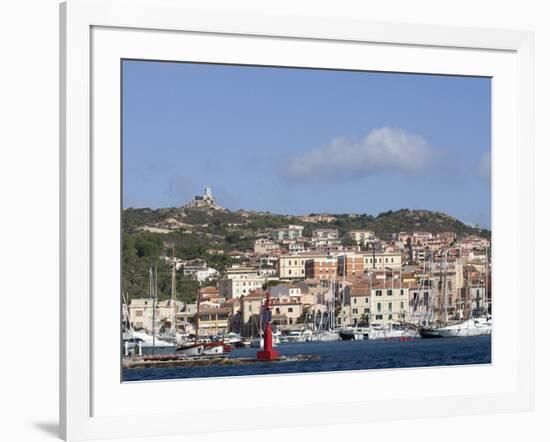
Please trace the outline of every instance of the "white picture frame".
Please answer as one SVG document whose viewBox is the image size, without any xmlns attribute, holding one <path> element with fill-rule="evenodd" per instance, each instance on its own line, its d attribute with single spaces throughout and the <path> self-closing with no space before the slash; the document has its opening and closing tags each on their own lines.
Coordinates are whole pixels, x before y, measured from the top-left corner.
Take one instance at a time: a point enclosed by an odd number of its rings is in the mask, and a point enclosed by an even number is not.
<svg viewBox="0 0 550 442">
<path fill-rule="evenodd" d="M 533 215 L 533 36 L 529 32 L 460 28 L 290 16 L 277 16 L 190 9 L 177 0 L 70 0 L 61 5 L 61 180 L 60 419 L 62 437 L 67 440 L 143 436 L 272 427 L 275 423 L 262 417 L 285 410 L 285 426 L 360 422 L 372 420 L 529 410 L 533 403 Z M 109 335 L 119 322 L 119 311 L 108 308 L 112 300 L 105 296 L 114 281 L 119 256 L 107 253 L 117 241 L 119 218 L 119 193 L 112 191 L 120 172 L 117 146 L 120 78 L 114 75 L 121 58 L 185 59 L 263 64 L 337 67 L 343 64 L 361 69 L 489 76 L 494 78 L 493 174 L 494 288 L 504 302 L 498 303 L 493 347 L 495 359 L 490 367 L 434 368 L 428 370 L 384 370 L 368 372 L 281 376 L 262 376 L 241 378 L 121 384 L 113 370 L 119 365 L 119 343 L 110 344 Z M 208 401 L 198 401 L 195 408 L 146 400 L 142 406 L 133 395 L 148 399 L 181 389 L 189 393 L 219 388 L 233 395 L 241 388 L 263 389 L 267 395 L 246 403 L 215 406 L 216 420 L 208 417 Z M 321 384 L 334 386 L 320 398 L 312 394 L 308 399 L 272 400 L 269 392 Z M 406 379 L 430 379 L 433 386 L 403 390 Z M 464 375 L 469 387 L 437 388 L 448 384 L 448 376 Z M 331 54 L 330 60 L 310 58 L 303 62 L 305 52 Z M 354 50 L 372 54 L 375 61 L 353 58 Z M 356 396 L 338 394 L 352 384 L 357 392 Z M 195 52 L 178 53 L 192 39 Z M 393 388 L 384 388 L 384 378 L 392 379 Z M 247 414 L 246 423 L 238 418 L 245 409 Z M 517 300 L 521 273 L 521 303 Z M 499 317 L 509 322 L 499 328 Z"/>
</svg>

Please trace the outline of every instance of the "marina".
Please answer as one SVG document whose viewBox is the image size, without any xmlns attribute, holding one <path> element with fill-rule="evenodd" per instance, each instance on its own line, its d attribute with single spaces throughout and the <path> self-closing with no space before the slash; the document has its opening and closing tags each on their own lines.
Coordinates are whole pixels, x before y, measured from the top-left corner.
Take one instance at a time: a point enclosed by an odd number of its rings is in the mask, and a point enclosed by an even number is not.
<svg viewBox="0 0 550 442">
<path fill-rule="evenodd" d="M 170 298 L 159 308 L 159 284 L 157 267 L 149 267 L 148 298 L 140 302 L 141 310 L 131 310 L 132 304 L 123 293 L 122 349 L 122 378 L 126 381 L 148 379 L 229 376 L 302 372 L 422 367 L 490 363 L 492 323 L 490 296 L 485 289 L 489 286 L 489 260 L 486 248 L 480 265 L 467 267 L 469 263 L 459 256 L 461 252 L 447 247 L 434 254 L 407 275 L 403 275 L 403 266 L 380 268 L 364 266 L 371 260 L 376 264 L 376 249 L 358 256 L 363 272 L 358 276 L 349 270 L 357 268 L 354 254 L 341 253 L 341 266 L 327 279 L 285 282 L 276 281 L 270 288 L 269 278 L 265 277 L 261 288 L 249 288 L 241 297 L 227 298 L 218 287 L 208 286 L 203 289 L 199 281 L 195 294 L 194 309 L 191 314 L 182 316 L 181 311 L 191 311 L 188 306 L 177 304 L 177 263 L 173 244 L 170 265 Z M 245 278 L 238 265 L 226 270 L 235 278 Z M 295 308 L 302 314 L 294 319 L 293 314 Z M 233 316 L 223 316 L 224 311 L 233 312 Z M 144 322 L 145 313 L 150 320 Z M 319 293 L 312 297 L 310 291 Z"/>
</svg>

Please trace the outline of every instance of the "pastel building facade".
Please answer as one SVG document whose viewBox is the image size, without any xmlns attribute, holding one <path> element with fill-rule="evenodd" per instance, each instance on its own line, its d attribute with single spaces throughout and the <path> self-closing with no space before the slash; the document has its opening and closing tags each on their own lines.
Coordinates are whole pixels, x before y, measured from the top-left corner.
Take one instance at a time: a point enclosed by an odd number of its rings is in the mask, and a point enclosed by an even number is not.
<svg viewBox="0 0 550 442">
<path fill-rule="evenodd" d="M 219 290 L 221 295 L 228 299 L 242 296 L 250 293 L 257 289 L 261 289 L 266 279 L 264 276 L 258 274 L 258 271 L 253 267 L 240 267 L 239 266 L 227 268 L 224 277 L 219 280 L 218 283 Z"/>
</svg>

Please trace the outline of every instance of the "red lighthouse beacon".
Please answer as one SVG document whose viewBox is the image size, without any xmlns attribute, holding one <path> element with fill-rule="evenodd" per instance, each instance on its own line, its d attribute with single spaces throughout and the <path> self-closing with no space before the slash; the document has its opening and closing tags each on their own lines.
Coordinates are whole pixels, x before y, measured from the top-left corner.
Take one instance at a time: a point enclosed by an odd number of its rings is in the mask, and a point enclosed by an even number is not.
<svg viewBox="0 0 550 442">
<path fill-rule="evenodd" d="M 271 325 L 271 305 L 270 292 L 266 290 L 266 296 L 264 304 L 265 325 L 263 333 L 264 343 L 263 350 L 257 352 L 257 360 L 268 361 L 278 360 L 280 356 L 277 350 L 273 349 L 273 341 Z"/>
</svg>

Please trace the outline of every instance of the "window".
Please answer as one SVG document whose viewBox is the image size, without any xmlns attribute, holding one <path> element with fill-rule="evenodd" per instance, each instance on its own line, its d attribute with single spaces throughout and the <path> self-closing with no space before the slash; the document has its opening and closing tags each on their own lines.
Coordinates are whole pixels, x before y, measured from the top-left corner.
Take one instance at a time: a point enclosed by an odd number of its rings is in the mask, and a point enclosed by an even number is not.
<svg viewBox="0 0 550 442">
<path fill-rule="evenodd" d="M 404 303 L 402 300 L 400 303 L 400 309 L 403 310 L 404 310 Z"/>
<path fill-rule="evenodd" d="M 391 314 L 388 315 L 388 320 L 392 320 L 393 319 L 393 315 Z"/>
<path fill-rule="evenodd" d="M 391 312 L 392 312 L 393 309 L 392 306 L 393 308 L 392 303 L 391 301 L 389 304 L 388 302 L 388 311 Z"/>
<path fill-rule="evenodd" d="M 293 312 L 293 308 L 291 307 L 288 308 L 288 313 L 292 313 Z"/>
<path fill-rule="evenodd" d="M 292 270 L 290 269 L 289 268 L 288 274 L 291 275 L 292 274 Z"/>
<path fill-rule="evenodd" d="M 385 262 L 388 263 L 388 258 L 385 258 Z"/>
<path fill-rule="evenodd" d="M 352 312 L 352 314 L 358 314 L 358 309 L 353 309 Z"/>
<path fill-rule="evenodd" d="M 387 291 L 387 296 L 391 296 L 393 295 L 393 291 L 390 289 L 388 290 Z"/>
<path fill-rule="evenodd" d="M 381 303 L 377 303 L 377 311 L 380 312 L 381 312 L 382 308 L 382 307 Z"/>
<path fill-rule="evenodd" d="M 394 258 L 391 258 L 391 263 L 395 262 L 394 261 Z"/>
<path fill-rule="evenodd" d="M 404 295 L 404 291 L 402 288 L 400 291 L 400 295 L 403 296 Z"/>
<path fill-rule="evenodd" d="M 357 304 L 357 298 L 353 298 L 353 303 L 356 304 Z"/>
<path fill-rule="evenodd" d="M 142 317 L 143 315 L 143 311 L 139 310 L 137 310 L 136 313 L 136 317 Z"/>
<path fill-rule="evenodd" d="M 376 290 L 375 295 L 378 296 L 382 296 L 382 290 Z"/>
<path fill-rule="evenodd" d="M 376 320 L 382 320 L 383 318 L 383 316 L 381 315 L 377 315 L 375 316 Z"/>
</svg>

